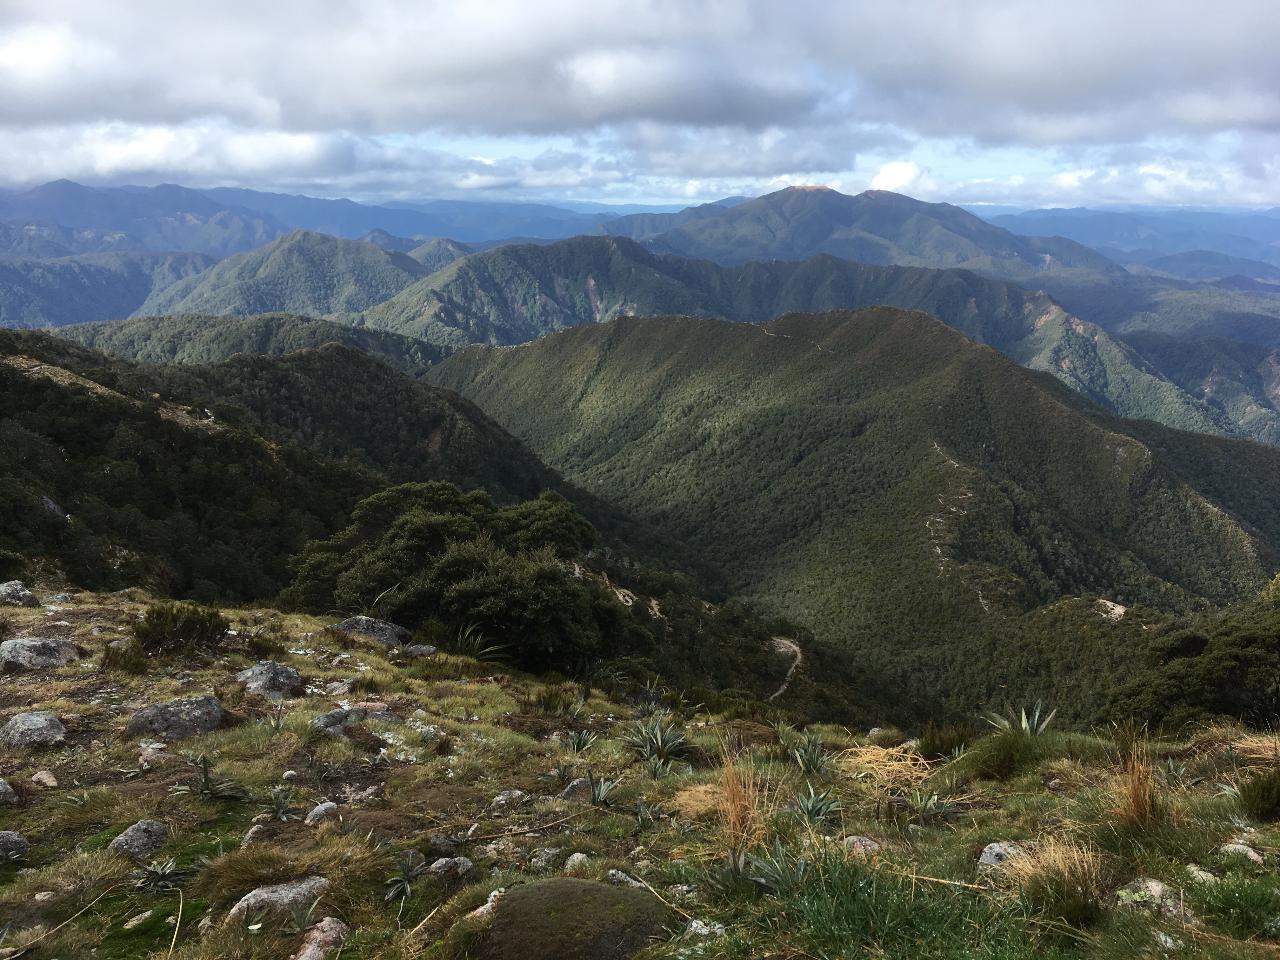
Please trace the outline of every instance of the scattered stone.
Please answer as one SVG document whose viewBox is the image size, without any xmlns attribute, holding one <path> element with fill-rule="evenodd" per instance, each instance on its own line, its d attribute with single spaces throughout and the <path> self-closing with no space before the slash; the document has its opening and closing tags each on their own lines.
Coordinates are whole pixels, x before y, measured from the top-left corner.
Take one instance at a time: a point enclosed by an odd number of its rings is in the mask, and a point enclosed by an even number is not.
<svg viewBox="0 0 1280 960">
<path fill-rule="evenodd" d="M 79 659 L 81 655 L 79 648 L 70 641 L 58 639 L 16 638 L 0 643 L 0 668 L 7 672 L 47 670 L 63 666 Z"/>
<path fill-rule="evenodd" d="M 591 861 L 587 854 L 580 852 L 575 852 L 568 857 L 564 866 L 565 872 L 570 873 L 580 872 L 588 867 Z"/>
<path fill-rule="evenodd" d="M 1256 865 L 1261 865 L 1265 862 L 1263 855 L 1253 847 L 1237 841 L 1221 845 L 1218 851 L 1220 855 L 1231 857 L 1241 857 Z"/>
<path fill-rule="evenodd" d="M 1158 917 L 1174 919 L 1186 923 L 1195 923 L 1194 919 L 1185 905 L 1181 896 L 1162 882 L 1152 878 L 1139 878 L 1119 889 L 1115 898 L 1118 906 L 1138 910 Z"/>
<path fill-rule="evenodd" d="M 335 680 L 330 682 L 324 687 L 324 692 L 330 696 L 345 696 L 351 692 L 352 680 Z"/>
<path fill-rule="evenodd" d="M 387 710 L 385 704 L 375 704 L 384 709 L 371 711 L 365 706 L 358 705 L 348 708 L 336 708 L 311 720 L 311 728 L 336 738 L 347 737 L 347 728 L 359 722 L 369 719 L 392 723 L 402 723 L 401 719 Z"/>
<path fill-rule="evenodd" d="M 0 745 L 21 749 L 56 746 L 65 742 L 66 728 L 53 712 L 47 711 L 35 711 L 14 715 L 0 730 Z"/>
<path fill-rule="evenodd" d="M 854 835 L 846 837 L 842 840 L 842 845 L 846 853 L 852 855 L 869 859 L 881 851 L 882 846 L 880 842 L 865 836 Z"/>
<path fill-rule="evenodd" d="M 350 932 L 349 927 L 339 919 L 332 917 L 326 917 L 306 931 L 299 951 L 294 955 L 293 960 L 324 960 L 345 941 Z"/>
<path fill-rule="evenodd" d="M 50 604 L 62 604 L 69 603 L 74 601 L 75 594 L 64 592 L 55 595 L 48 599 Z"/>
<path fill-rule="evenodd" d="M 236 923 L 245 915 L 266 911 L 277 913 L 288 913 L 296 909 L 306 910 L 326 891 L 330 884 L 326 878 L 313 876 L 301 880 L 256 888 L 238 901 L 230 910 L 224 922 L 229 925 Z"/>
<path fill-rule="evenodd" d="M 307 815 L 304 822 L 307 825 L 316 825 L 327 820 L 340 818 L 340 812 L 337 804 L 331 801 L 328 801 L 317 804 Z"/>
<path fill-rule="evenodd" d="M 559 799 L 570 801 L 589 801 L 591 797 L 591 784 L 589 778 L 579 777 L 571 781 L 558 795 Z"/>
<path fill-rule="evenodd" d="M 19 803 L 19 798 L 16 792 L 5 779 L 0 778 L 0 805 L 11 805 Z"/>
<path fill-rule="evenodd" d="M 168 827 L 162 822 L 154 820 L 142 820 L 132 825 L 109 843 L 109 849 L 119 852 L 136 861 L 146 861 L 162 848 L 168 837 Z"/>
<path fill-rule="evenodd" d="M 685 936 L 692 939 L 716 938 L 725 936 L 726 932 L 724 925 L 714 921 L 710 922 L 692 918 L 685 930 Z"/>
<path fill-rule="evenodd" d="M 457 840 L 443 833 L 433 832 L 428 835 L 426 845 L 427 855 L 434 859 L 454 857 L 462 851 L 462 844 Z"/>
<path fill-rule="evenodd" d="M 408 645 L 411 638 L 410 632 L 405 628 L 398 625 L 364 616 L 354 616 L 333 625 L 334 629 L 371 638 L 387 647 L 400 647 Z"/>
<path fill-rule="evenodd" d="M 31 781 L 36 785 L 46 789 L 54 789 L 58 787 L 58 781 L 55 775 L 49 770 L 40 770 L 32 776 Z"/>
<path fill-rule="evenodd" d="M 20 581 L 15 580 L 0 584 L 0 605 L 26 607 L 31 608 L 40 606 L 39 599 Z"/>
<path fill-rule="evenodd" d="M 153 914 L 154 910 L 147 910 L 142 913 L 136 915 L 128 920 L 122 925 L 124 930 L 128 931 L 136 928 L 148 920 Z"/>
<path fill-rule="evenodd" d="M 556 848 L 541 848 L 535 851 L 529 860 L 529 866 L 535 870 L 544 871 L 551 869 L 562 848 L 554 847 Z"/>
<path fill-rule="evenodd" d="M 427 871 L 447 881 L 463 880 L 474 870 L 474 863 L 466 857 L 459 856 L 450 858 L 441 858 L 432 863 Z"/>
<path fill-rule="evenodd" d="M 241 842 L 242 847 L 264 840 L 270 832 L 269 827 L 263 823 L 256 823 L 246 833 Z"/>
<path fill-rule="evenodd" d="M 438 651 L 436 647 L 430 645 L 418 644 L 410 644 L 400 649 L 400 653 L 404 656 L 412 659 L 416 659 L 428 657 L 435 655 Z"/>
<path fill-rule="evenodd" d="M 486 903 L 466 914 L 465 918 L 469 920 L 476 920 L 485 919 L 491 917 L 494 912 L 496 905 L 506 892 L 506 888 L 498 888 L 491 892 L 487 898 Z"/>
<path fill-rule="evenodd" d="M 605 878 L 612 884 L 619 886 L 624 886 L 639 889 L 644 889 L 644 884 L 622 871 L 615 868 L 608 871 Z"/>
<path fill-rule="evenodd" d="M 1218 878 L 1207 870 L 1195 864 L 1190 864 L 1186 866 L 1186 871 L 1193 881 L 1204 884 L 1214 884 L 1218 882 Z"/>
<path fill-rule="evenodd" d="M 151 735 L 170 742 L 209 732 L 219 727 L 225 714 L 218 699 L 212 696 L 175 699 L 166 703 L 150 705 L 139 710 L 132 716 L 125 730 L 125 737 Z"/>
<path fill-rule="evenodd" d="M 1011 859 L 1025 855 L 1025 849 L 1017 843 L 1005 841 L 998 841 L 987 845 L 983 850 L 979 859 L 979 870 L 997 870 L 1003 868 L 1004 864 Z"/>
<path fill-rule="evenodd" d="M 0 863 L 14 861 L 23 857 L 30 849 L 30 845 L 22 835 L 15 831 L 0 831 Z"/>
<path fill-rule="evenodd" d="M 284 781 L 292 781 L 297 779 L 298 775 L 297 771 L 293 770 L 285 770 L 282 774 L 281 779 Z"/>
<path fill-rule="evenodd" d="M 235 679 L 244 684 L 246 693 L 257 694 L 275 700 L 296 696 L 303 692 L 304 686 L 301 676 L 295 668 L 272 661 L 263 661 L 236 674 Z"/>
<path fill-rule="evenodd" d="M 518 789 L 511 789 L 500 792 L 491 802 L 490 809 L 499 810 L 522 804 L 529 797 L 525 792 Z"/>
</svg>

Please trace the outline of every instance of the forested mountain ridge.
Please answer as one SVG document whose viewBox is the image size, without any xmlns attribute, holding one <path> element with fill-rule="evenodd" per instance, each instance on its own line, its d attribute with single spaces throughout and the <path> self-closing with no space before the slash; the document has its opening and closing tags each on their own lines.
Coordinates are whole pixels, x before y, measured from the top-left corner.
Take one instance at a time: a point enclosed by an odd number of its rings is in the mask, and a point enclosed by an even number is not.
<svg viewBox="0 0 1280 960">
<path fill-rule="evenodd" d="M 922 701 L 976 702 L 1006 684 L 1027 693 L 1039 684 L 1084 691 L 1087 678 L 1064 668 L 1054 656 L 1011 656 L 1049 607 L 1081 594 L 1171 611 L 1246 598 L 1270 578 L 1280 554 L 1280 450 L 1192 435 L 1110 417 L 1049 378 L 1025 371 L 921 314 L 883 308 L 852 314 L 794 315 L 757 327 L 683 318 L 624 319 L 568 331 L 513 350 L 468 348 L 432 370 L 428 377 L 469 396 L 575 483 L 608 495 L 637 518 L 686 542 L 724 573 L 730 589 L 762 600 L 826 638 L 857 650 L 870 668 Z M 1095 651 L 1118 670 L 1117 653 Z M 1116 629 L 1131 640 L 1132 620 Z"/>
</svg>

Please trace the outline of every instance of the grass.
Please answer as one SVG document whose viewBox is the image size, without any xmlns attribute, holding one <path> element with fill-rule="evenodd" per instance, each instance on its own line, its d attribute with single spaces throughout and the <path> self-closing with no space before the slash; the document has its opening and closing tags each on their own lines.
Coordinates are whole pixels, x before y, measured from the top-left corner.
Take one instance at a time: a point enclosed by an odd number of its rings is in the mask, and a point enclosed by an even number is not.
<svg viewBox="0 0 1280 960">
<path fill-rule="evenodd" d="M 1100 851 L 1071 838 L 1048 837 L 1035 844 L 1026 855 L 1009 860 L 1004 872 L 1005 877 L 1020 893 L 1035 914 L 1054 920 L 1059 920 L 1075 927 L 1089 926 L 1097 922 L 1105 912 L 1103 902 L 1107 892 L 1109 878 Z"/>
</svg>

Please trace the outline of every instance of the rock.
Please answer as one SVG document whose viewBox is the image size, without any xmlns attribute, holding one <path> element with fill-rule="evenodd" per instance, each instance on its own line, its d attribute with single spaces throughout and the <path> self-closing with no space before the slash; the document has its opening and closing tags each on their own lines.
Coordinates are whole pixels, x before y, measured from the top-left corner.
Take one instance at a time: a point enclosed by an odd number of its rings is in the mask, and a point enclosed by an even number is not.
<svg viewBox="0 0 1280 960">
<path fill-rule="evenodd" d="M 871 858 L 883 848 L 881 843 L 869 837 L 856 835 L 843 838 L 841 842 L 846 853 L 865 858 Z"/>
<path fill-rule="evenodd" d="M 256 823 L 246 833 L 241 842 L 242 847 L 264 840 L 270 832 L 269 828 L 263 823 Z"/>
<path fill-rule="evenodd" d="M 218 698 L 211 696 L 175 699 L 166 703 L 150 705 L 139 710 L 132 716 L 125 730 L 125 737 L 151 735 L 170 742 L 187 738 L 217 729 L 223 720 L 224 712 Z"/>
<path fill-rule="evenodd" d="M 1218 851 L 1220 855 L 1230 857 L 1241 857 L 1256 865 L 1261 865 L 1265 862 L 1262 854 L 1251 846 L 1237 841 L 1221 845 Z"/>
<path fill-rule="evenodd" d="M 6 830 L 0 832 L 0 863 L 17 860 L 23 857 L 30 849 L 30 845 L 22 835 L 16 832 Z"/>
<path fill-rule="evenodd" d="M 296 780 L 298 776 L 297 771 L 289 769 L 283 772 L 281 776 L 281 780 L 286 782 Z"/>
<path fill-rule="evenodd" d="M 80 650 L 73 642 L 57 639 L 16 638 L 0 643 L 0 668 L 7 672 L 46 670 L 63 666 L 80 658 Z"/>
<path fill-rule="evenodd" d="M 429 657 L 435 655 L 438 651 L 436 647 L 430 645 L 418 644 L 411 644 L 401 648 L 400 651 L 403 656 L 414 659 Z"/>
<path fill-rule="evenodd" d="M 1001 869 L 1008 860 L 1025 855 L 1025 849 L 1018 844 L 1012 842 L 1002 841 L 988 844 L 983 850 L 979 859 L 979 870 L 994 870 Z"/>
<path fill-rule="evenodd" d="M 697 919 L 692 919 L 685 930 L 685 936 L 691 939 L 716 938 L 725 936 L 726 931 L 724 925 L 714 921 L 710 922 Z"/>
<path fill-rule="evenodd" d="M 575 873 L 586 869 L 590 864 L 590 858 L 587 854 L 580 852 L 575 852 L 568 857 L 564 865 L 565 873 Z"/>
<path fill-rule="evenodd" d="M 669 935 L 665 932 L 675 919 L 673 912 L 649 891 L 618 888 L 590 880 L 566 877 L 556 877 L 513 886 L 495 901 L 489 913 L 490 922 L 475 954 L 489 960 L 619 960 L 631 957 L 656 940 L 666 940 Z"/>
<path fill-rule="evenodd" d="M 69 603 L 74 601 L 75 595 L 67 592 L 61 592 L 49 598 L 49 603 L 54 604 L 62 604 Z"/>
<path fill-rule="evenodd" d="M 66 728 L 54 713 L 47 711 L 35 711 L 14 715 L 0 730 L 0 745 L 21 749 L 56 746 L 65 742 Z"/>
<path fill-rule="evenodd" d="M 15 580 L 0 584 L 0 605 L 26 607 L 31 608 L 40 606 L 39 599 L 20 581 Z"/>
<path fill-rule="evenodd" d="M 45 789 L 54 789 L 58 787 L 58 781 L 55 775 L 49 770 L 40 770 L 32 776 L 31 782 Z"/>
<path fill-rule="evenodd" d="M 1173 919 L 1186 923 L 1196 922 L 1186 907 L 1181 896 L 1162 882 L 1151 878 L 1139 878 L 1119 889 L 1115 898 L 1118 906 L 1141 911 L 1157 917 Z"/>
<path fill-rule="evenodd" d="M 236 674 L 235 679 L 244 684 L 246 692 L 260 695 L 273 699 L 281 699 L 300 695 L 304 689 L 303 681 L 297 670 L 292 667 L 271 661 L 263 661 Z"/>
<path fill-rule="evenodd" d="M 306 910 L 326 891 L 330 884 L 326 878 L 313 876 L 301 880 L 256 888 L 239 900 L 230 910 L 224 922 L 227 926 L 238 922 L 244 915 L 267 911 L 278 914 L 291 912 L 296 909 Z"/>
<path fill-rule="evenodd" d="M 13 805 L 19 803 L 19 798 L 16 792 L 5 779 L 0 778 L 0 805 Z"/>
<path fill-rule="evenodd" d="M 557 795 L 560 799 L 568 801 L 589 801 L 591 797 L 591 783 L 588 777 L 580 777 L 573 780 Z"/>
<path fill-rule="evenodd" d="M 168 827 L 162 822 L 154 820 L 142 820 L 132 825 L 110 842 L 109 848 L 136 861 L 146 861 L 162 848 L 168 837 Z"/>
<path fill-rule="evenodd" d="M 135 929 L 149 919 L 153 914 L 154 910 L 147 910 L 137 915 L 136 915 L 125 922 L 121 927 L 126 931 Z"/>
<path fill-rule="evenodd" d="M 388 647 L 401 647 L 409 644 L 412 635 L 407 629 L 398 625 L 364 616 L 354 616 L 333 625 L 334 629 L 371 638 Z"/>
<path fill-rule="evenodd" d="M 530 858 L 529 863 L 530 867 L 539 871 L 545 871 L 551 869 L 562 848 L 541 848 L 535 851 Z"/>
<path fill-rule="evenodd" d="M 619 886 L 624 886 L 639 889 L 644 889 L 644 884 L 622 871 L 617 869 L 610 869 L 606 875 L 607 880 L 612 884 Z"/>
<path fill-rule="evenodd" d="M 479 920 L 491 917 L 498 902 L 506 892 L 506 888 L 498 888 L 490 893 L 486 901 L 486 903 L 466 914 L 465 918 L 469 920 Z"/>
<path fill-rule="evenodd" d="M 317 804 L 307 815 L 304 822 L 307 825 L 316 825 L 330 819 L 340 819 L 340 812 L 337 804 L 331 801 L 328 801 Z"/>
<path fill-rule="evenodd" d="M 316 717 L 311 722 L 311 727 L 318 731 L 337 738 L 346 737 L 346 728 L 366 719 L 370 716 L 367 710 L 356 708 L 338 708 Z"/>
<path fill-rule="evenodd" d="M 457 840 L 443 833 L 433 832 L 428 835 L 426 845 L 427 855 L 434 859 L 454 857 L 462 851 L 462 844 Z"/>
<path fill-rule="evenodd" d="M 509 789 L 501 792 L 490 802 L 490 810 L 499 810 L 522 804 L 529 797 L 525 792 L 518 789 Z"/>
<path fill-rule="evenodd" d="M 1204 884 L 1214 884 L 1218 882 L 1218 878 L 1211 873 L 1196 864 L 1188 864 L 1185 869 L 1188 875 L 1193 881 Z"/>
<path fill-rule="evenodd" d="M 54 891 L 41 891 L 34 894 L 32 898 L 35 903 L 48 903 L 56 899 L 57 895 Z"/>
<path fill-rule="evenodd" d="M 447 881 L 464 879 L 473 871 L 474 865 L 472 861 L 465 857 L 460 856 L 449 858 L 439 858 L 428 868 L 428 872 Z"/>
<path fill-rule="evenodd" d="M 350 932 L 348 926 L 335 917 L 325 917 L 309 929 L 304 935 L 300 950 L 294 955 L 293 960 L 324 960 L 345 941 Z"/>
</svg>

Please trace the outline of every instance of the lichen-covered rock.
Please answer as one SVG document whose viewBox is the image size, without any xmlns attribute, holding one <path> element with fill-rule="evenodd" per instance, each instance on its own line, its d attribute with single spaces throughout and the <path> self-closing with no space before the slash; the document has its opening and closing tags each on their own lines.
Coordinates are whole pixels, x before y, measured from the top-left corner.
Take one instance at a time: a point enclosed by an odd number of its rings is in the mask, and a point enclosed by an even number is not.
<svg viewBox="0 0 1280 960">
<path fill-rule="evenodd" d="M 342 945 L 350 933 L 348 926 L 339 919 L 332 917 L 325 917 L 306 931 L 299 951 L 294 955 L 293 960 L 324 960 Z"/>
<path fill-rule="evenodd" d="M 368 637 L 388 647 L 401 647 L 409 644 L 412 635 L 407 629 L 395 624 L 365 616 L 354 616 L 334 624 L 334 628 L 352 634 Z"/>
<path fill-rule="evenodd" d="M 225 921 L 228 925 L 236 923 L 245 915 L 264 911 L 283 915 L 296 909 L 307 910 L 328 888 L 330 883 L 325 877 L 313 876 L 301 880 L 256 888 L 239 900 L 230 910 Z"/>
<path fill-rule="evenodd" d="M 568 857 L 564 865 L 565 872 L 570 873 L 576 873 L 584 870 L 589 866 L 591 861 L 589 856 L 582 852 L 575 852 Z"/>
<path fill-rule="evenodd" d="M 16 606 L 32 608 L 40 606 L 38 598 L 20 581 L 15 580 L 0 584 L 0 605 L 7 606 Z"/>
<path fill-rule="evenodd" d="M 529 798 L 525 792 L 518 789 L 510 789 L 501 792 L 493 798 L 490 804 L 490 809 L 496 812 L 502 810 L 521 805 Z"/>
<path fill-rule="evenodd" d="M 1001 870 L 1009 860 L 1025 855 L 1025 849 L 1017 843 L 1006 841 L 989 843 L 983 850 L 979 859 L 979 868 L 983 870 Z"/>
<path fill-rule="evenodd" d="M 428 870 L 432 874 L 448 881 L 456 881 L 464 879 L 470 875 L 474 868 L 473 862 L 466 857 L 459 856 L 450 858 L 441 858 L 432 863 Z"/>
<path fill-rule="evenodd" d="M 108 848 L 137 861 L 143 861 L 149 859 L 162 848 L 168 837 L 168 827 L 162 822 L 154 820 L 142 820 L 132 825 L 111 841 Z"/>
<path fill-rule="evenodd" d="M 845 837 L 842 841 L 842 845 L 846 853 L 857 857 L 869 858 L 880 852 L 882 845 L 877 841 L 869 837 L 856 835 Z"/>
<path fill-rule="evenodd" d="M 74 643 L 60 639 L 16 638 L 0 643 L 0 669 L 10 672 L 44 670 L 52 669 L 63 666 L 80 658 L 80 650 Z"/>
<path fill-rule="evenodd" d="M 1265 861 L 1263 856 L 1258 850 L 1247 844 L 1239 841 L 1224 844 L 1218 849 L 1221 856 L 1242 858 L 1256 865 L 1262 865 Z"/>
<path fill-rule="evenodd" d="M 316 825 L 328 820 L 340 818 L 340 812 L 337 804 L 331 801 L 327 801 L 318 804 L 308 813 L 304 821 L 306 825 Z"/>
<path fill-rule="evenodd" d="M 489 926 L 475 946 L 477 960 L 627 960 L 657 938 L 665 938 L 664 932 L 674 919 L 672 912 L 649 891 L 612 887 L 603 883 L 567 877 L 558 877 L 515 886 L 494 901 L 489 914 Z"/>
<path fill-rule="evenodd" d="M 22 835 L 14 831 L 0 831 L 0 863 L 14 861 L 23 857 L 30 849 L 30 845 Z"/>
<path fill-rule="evenodd" d="M 211 696 L 176 699 L 163 704 L 154 704 L 137 711 L 130 720 L 125 731 L 125 737 L 151 735 L 169 742 L 184 739 L 217 729 L 223 720 L 224 713 L 218 698 Z"/>
<path fill-rule="evenodd" d="M 304 689 L 303 681 L 297 670 L 290 666 L 270 661 L 263 661 L 236 674 L 234 679 L 244 684 L 246 692 L 260 695 L 273 699 L 281 699 L 301 695 Z"/>
<path fill-rule="evenodd" d="M 586 802 L 591 800 L 591 783 L 588 777 L 580 777 L 573 780 L 557 795 L 561 800 Z"/>
<path fill-rule="evenodd" d="M 1137 910 L 1158 917 L 1177 920 L 1184 923 L 1196 923 L 1195 919 L 1187 908 L 1182 895 L 1159 880 L 1151 878 L 1139 878 L 1119 889 L 1115 897 L 1117 905 L 1123 908 Z"/>
<path fill-rule="evenodd" d="M 54 713 L 48 711 L 35 711 L 14 715 L 0 730 L 0 744 L 15 749 L 27 749 L 56 746 L 65 742 L 66 728 Z"/>
</svg>

